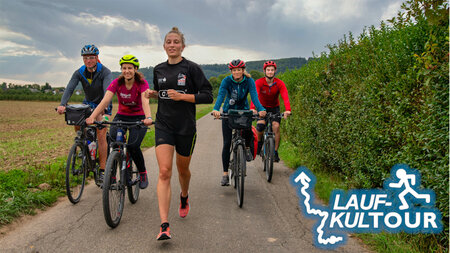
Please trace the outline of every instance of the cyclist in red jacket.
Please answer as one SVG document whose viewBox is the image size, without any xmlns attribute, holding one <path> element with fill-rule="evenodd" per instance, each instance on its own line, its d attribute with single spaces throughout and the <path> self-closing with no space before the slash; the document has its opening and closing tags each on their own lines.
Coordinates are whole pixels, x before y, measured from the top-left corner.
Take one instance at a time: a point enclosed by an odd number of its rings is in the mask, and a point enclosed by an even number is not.
<svg viewBox="0 0 450 253">
<path fill-rule="evenodd" d="M 284 116 L 285 120 L 291 113 L 290 103 L 287 89 L 283 81 L 275 77 L 276 69 L 277 67 L 275 61 L 268 61 L 263 64 L 263 69 L 265 76 L 255 81 L 256 88 L 258 93 L 259 100 L 263 106 L 269 112 L 276 113 L 280 113 L 280 107 L 279 96 L 281 95 L 284 103 L 285 109 Z M 278 149 L 280 142 L 280 124 L 281 120 L 279 118 L 272 122 L 272 128 L 275 135 L 275 146 L 274 161 L 279 163 Z M 265 127 L 266 122 L 263 120 L 259 120 L 256 127 L 258 134 L 258 152 L 259 154 L 262 146 L 262 137 Z M 252 102 L 250 109 L 256 109 Z"/>
</svg>

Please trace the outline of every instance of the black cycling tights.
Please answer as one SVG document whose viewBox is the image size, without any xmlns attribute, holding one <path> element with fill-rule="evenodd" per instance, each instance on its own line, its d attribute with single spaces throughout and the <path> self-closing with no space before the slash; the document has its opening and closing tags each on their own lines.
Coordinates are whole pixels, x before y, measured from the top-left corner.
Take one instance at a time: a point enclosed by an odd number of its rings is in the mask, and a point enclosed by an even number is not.
<svg viewBox="0 0 450 253">
<path fill-rule="evenodd" d="M 140 146 L 142 141 L 147 131 L 147 128 L 139 128 L 133 127 L 128 131 L 127 136 L 127 142 L 128 144 L 127 148 L 131 156 L 139 171 L 140 172 L 145 172 L 146 170 L 144 158 Z M 116 114 L 114 121 L 118 121 L 118 120 L 130 122 L 142 121 L 145 117 L 144 115 L 132 116 L 128 116 L 124 115 Z M 110 133 L 112 140 L 116 140 L 117 130 L 117 126 L 111 126 Z"/>
<path fill-rule="evenodd" d="M 230 157 L 230 150 L 232 138 L 232 129 L 229 127 L 227 119 L 223 119 L 222 122 L 223 145 L 222 156 L 223 170 L 224 172 L 228 172 L 229 163 Z M 250 128 L 243 130 L 243 136 L 245 139 L 245 143 L 246 147 L 250 147 L 250 143 L 252 139 L 252 132 L 251 128 Z"/>
</svg>

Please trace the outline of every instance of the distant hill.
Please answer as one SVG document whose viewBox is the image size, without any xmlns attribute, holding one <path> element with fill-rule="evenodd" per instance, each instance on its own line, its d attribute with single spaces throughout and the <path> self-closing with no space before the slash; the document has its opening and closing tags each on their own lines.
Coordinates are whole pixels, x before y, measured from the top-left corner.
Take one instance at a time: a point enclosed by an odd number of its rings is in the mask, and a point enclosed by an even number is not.
<svg viewBox="0 0 450 253">
<path fill-rule="evenodd" d="M 308 59 L 300 57 L 293 57 L 291 58 L 274 59 L 277 65 L 277 72 L 280 73 L 284 72 L 289 69 L 290 70 L 298 69 L 307 63 L 311 58 Z M 212 77 L 216 77 L 222 74 L 230 73 L 228 68 L 226 64 L 201 64 L 200 66 L 208 79 Z M 262 72 L 262 66 L 266 60 L 260 60 L 258 61 L 250 61 L 246 62 L 247 70 L 249 72 L 253 70 Z M 149 83 L 152 88 L 153 80 L 153 67 L 147 67 L 145 68 L 140 68 L 139 71 L 144 74 L 145 78 Z M 117 78 L 120 74 L 120 72 L 113 72 L 113 78 Z"/>
</svg>

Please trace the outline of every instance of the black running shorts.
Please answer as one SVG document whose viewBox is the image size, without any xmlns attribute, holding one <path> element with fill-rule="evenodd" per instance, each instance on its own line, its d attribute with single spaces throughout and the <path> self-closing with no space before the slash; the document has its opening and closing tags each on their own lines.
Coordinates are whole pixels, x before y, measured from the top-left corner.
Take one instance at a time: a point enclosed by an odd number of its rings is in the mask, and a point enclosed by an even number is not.
<svg viewBox="0 0 450 253">
<path fill-rule="evenodd" d="M 156 128 L 155 131 L 155 144 L 156 148 L 157 146 L 162 144 L 166 144 L 174 146 L 177 153 L 182 156 L 186 156 L 187 157 L 192 155 L 195 146 L 196 138 L 196 132 L 192 135 L 181 135 L 169 133 L 160 129 Z"/>
</svg>

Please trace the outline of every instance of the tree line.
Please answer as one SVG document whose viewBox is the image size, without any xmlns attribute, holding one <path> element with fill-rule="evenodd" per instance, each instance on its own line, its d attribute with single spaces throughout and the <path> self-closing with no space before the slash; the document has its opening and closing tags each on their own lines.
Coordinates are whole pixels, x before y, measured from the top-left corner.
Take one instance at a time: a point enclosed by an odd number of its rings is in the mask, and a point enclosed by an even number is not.
<svg viewBox="0 0 450 253">
<path fill-rule="evenodd" d="M 220 83 L 225 76 L 229 75 L 229 70 L 226 64 L 199 64 L 204 73 L 206 77 L 211 83 L 214 90 L 217 90 L 220 85 Z M 292 57 L 292 58 L 273 59 L 277 65 L 277 72 L 282 73 L 288 70 L 294 70 L 300 68 L 313 58 Z M 263 65 L 266 60 L 261 60 L 257 61 L 250 61 L 246 62 L 246 69 L 252 76 L 255 80 L 263 76 L 262 69 Z M 148 67 L 140 68 L 139 72 L 143 73 L 146 79 L 149 83 L 152 89 L 153 75 L 153 67 Z M 113 72 L 113 78 L 117 78 L 120 74 L 120 72 Z"/>
<path fill-rule="evenodd" d="M 60 101 L 65 89 L 64 87 L 59 87 L 53 88 L 48 82 L 44 84 L 46 85 L 32 84 L 20 85 L 16 84 L 3 82 L 0 86 L 0 100 L 21 100 L 25 101 L 29 100 L 40 101 Z M 70 101 L 77 102 L 82 102 L 84 98 L 84 93 L 80 85 L 72 96 Z"/>
</svg>

